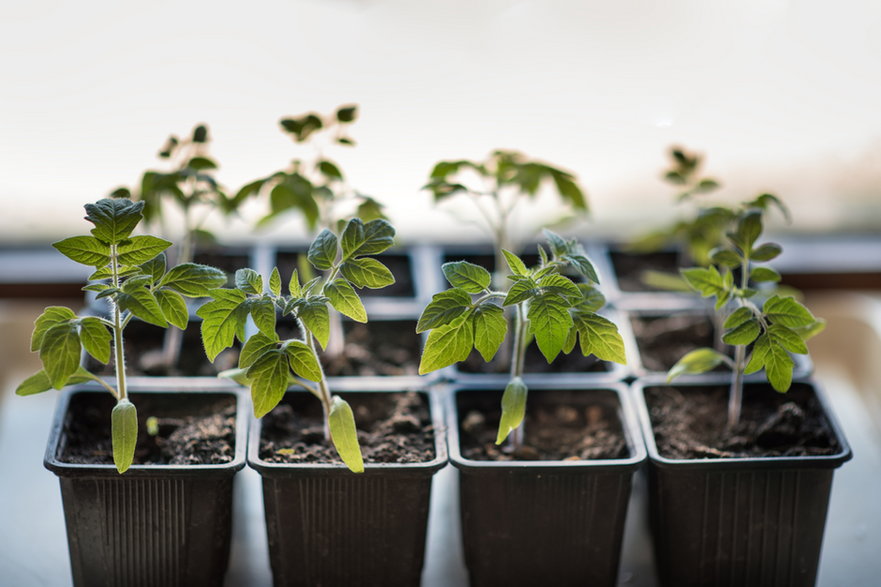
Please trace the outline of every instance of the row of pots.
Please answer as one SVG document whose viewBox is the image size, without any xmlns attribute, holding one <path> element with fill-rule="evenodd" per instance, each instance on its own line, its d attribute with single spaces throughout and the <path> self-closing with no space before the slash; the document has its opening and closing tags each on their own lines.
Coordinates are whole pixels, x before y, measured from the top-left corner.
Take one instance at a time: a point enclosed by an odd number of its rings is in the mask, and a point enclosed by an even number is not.
<svg viewBox="0 0 881 587">
<path fill-rule="evenodd" d="M 502 390 L 493 385 L 440 384 L 418 391 L 434 432 L 433 458 L 414 464 L 367 464 L 365 474 L 356 476 L 337 464 L 276 464 L 260 453 L 262 422 L 250 419 L 246 394 L 236 389 L 190 383 L 172 378 L 133 393 L 146 414 L 178 414 L 194 408 L 197 401 L 235 405 L 234 456 L 223 465 L 137 465 L 120 477 L 112 466 L 63 463 L 71 412 L 108 399 L 99 389 L 73 388 L 61 397 L 46 456 L 46 466 L 60 477 L 75 585 L 153 584 L 170 585 L 221 585 L 229 554 L 233 475 L 247 463 L 261 474 L 272 571 L 275 585 L 418 585 L 422 568 L 432 475 L 449 461 L 459 470 L 463 547 L 472 585 L 536 585 L 552 579 L 557 584 L 615 585 L 624 524 L 633 476 L 648 458 L 650 516 L 659 574 L 667 585 L 809 585 L 814 584 L 834 469 L 851 457 L 847 442 L 819 391 L 809 382 L 796 384 L 797 402 L 818 402 L 838 449 L 835 455 L 685 460 L 662 456 L 653 435 L 651 394 L 665 386 L 661 380 L 638 380 L 631 386 L 621 383 L 589 384 L 565 378 L 532 385 L 529 410 L 552 409 L 601 410 L 624 441 L 619 459 L 540 461 L 480 461 L 463 455 L 463 436 L 470 434 L 463 420 L 475 409 L 485 414 L 498 405 Z M 379 380 L 337 389 L 354 405 L 390 389 Z M 682 392 L 699 394 L 705 386 L 725 384 L 716 376 L 676 387 Z M 757 394 L 774 395 L 768 386 L 757 383 L 747 386 L 747 403 Z M 306 393 L 289 392 L 289 402 L 310 401 Z"/>
</svg>

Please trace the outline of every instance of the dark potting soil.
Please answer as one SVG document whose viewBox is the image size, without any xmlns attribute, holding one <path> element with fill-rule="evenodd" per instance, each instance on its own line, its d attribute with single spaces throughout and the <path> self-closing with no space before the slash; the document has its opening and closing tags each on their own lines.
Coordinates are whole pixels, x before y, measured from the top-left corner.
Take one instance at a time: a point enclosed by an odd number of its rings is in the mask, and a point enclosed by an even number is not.
<svg viewBox="0 0 881 587">
<path fill-rule="evenodd" d="M 644 390 L 659 453 L 666 458 L 688 459 L 827 455 L 836 453 L 840 450 L 818 400 L 808 385 L 795 383 L 785 395 L 775 391 L 767 384 L 749 385 L 745 388 L 741 422 L 731 430 L 726 428 L 728 389 L 721 387 L 649 387 Z"/>
<path fill-rule="evenodd" d="M 395 283 L 380 289 L 374 289 L 364 288 L 356 290 L 360 297 L 388 296 L 393 297 L 415 297 L 415 290 L 413 281 L 411 264 L 409 255 L 401 253 L 384 253 L 374 257 L 390 269 L 395 278 Z M 305 254 L 305 250 L 295 252 L 278 252 L 276 262 L 282 282 L 286 288 L 294 269 L 298 266 L 298 257 Z M 306 280 L 301 275 L 301 282 Z"/>
<path fill-rule="evenodd" d="M 650 253 L 627 253 L 613 250 L 610 254 L 612 266 L 617 277 L 619 289 L 624 292 L 636 292 L 663 291 L 643 283 L 643 274 L 647 271 L 655 271 L 677 275 L 681 266 L 678 253 L 665 251 Z"/>
<path fill-rule="evenodd" d="M 431 461 L 435 457 L 434 432 L 425 396 L 414 392 L 395 393 L 363 393 L 341 394 L 352 406 L 362 453 L 365 463 L 414 463 Z M 269 463 L 342 463 L 335 449 L 324 437 L 324 423 L 319 400 L 306 393 L 289 393 L 279 405 L 263 418 L 260 442 L 260 457 Z"/>
<path fill-rule="evenodd" d="M 177 362 L 173 365 L 168 365 L 164 359 L 163 348 L 167 330 L 138 320 L 133 320 L 125 329 L 124 339 L 127 362 L 127 374 L 132 375 L 165 376 L 201 376 L 214 377 L 222 371 L 236 367 L 238 363 L 239 343 L 235 342 L 235 346 L 220 353 L 213 363 L 208 360 L 201 340 L 200 323 L 190 322 L 184 333 Z M 90 356 L 87 359 L 87 369 L 100 375 L 114 375 L 114 357 L 105 365 L 100 363 Z"/>
<path fill-rule="evenodd" d="M 235 451 L 235 432 L 236 400 L 232 395 L 212 394 L 133 394 L 129 395 L 138 412 L 138 435 L 134 464 L 167 465 L 194 465 L 227 463 L 233 460 Z M 71 400 L 67 420 L 64 425 L 65 442 L 60 449 L 59 460 L 68 463 L 97 464 L 113 464 L 110 419 L 115 400 L 109 393 L 76 394 Z M 149 436 L 146 421 L 150 416 L 158 419 L 158 435 Z"/>
<path fill-rule="evenodd" d="M 629 454 L 616 406 L 608 394 L 593 390 L 564 391 L 544 390 L 532 390 L 529 395 L 524 426 L 524 444 L 515 450 L 508 441 L 499 446 L 495 444 L 501 412 L 500 408 L 501 392 L 459 392 L 457 399 L 460 418 L 459 424 L 461 449 L 463 457 L 474 460 L 512 461 L 517 460 L 585 460 L 626 458 Z M 557 401 L 548 401 L 556 394 L 563 396 Z"/>
<path fill-rule="evenodd" d="M 421 349 L 421 337 L 415 332 L 416 322 L 409 320 L 377 320 L 366 323 L 343 321 L 344 343 L 343 353 L 334 357 L 325 352 L 319 355 L 327 376 L 384 376 L 417 375 Z M 278 320 L 278 332 L 282 339 L 301 336 L 299 329 L 291 320 Z"/>
<path fill-rule="evenodd" d="M 712 320 L 707 315 L 688 313 L 675 313 L 661 316 L 652 316 L 635 314 L 631 318 L 631 323 L 643 366 L 647 371 L 666 372 L 687 353 L 701 347 L 715 347 L 715 334 Z M 726 351 L 731 349 L 726 344 Z"/>
</svg>

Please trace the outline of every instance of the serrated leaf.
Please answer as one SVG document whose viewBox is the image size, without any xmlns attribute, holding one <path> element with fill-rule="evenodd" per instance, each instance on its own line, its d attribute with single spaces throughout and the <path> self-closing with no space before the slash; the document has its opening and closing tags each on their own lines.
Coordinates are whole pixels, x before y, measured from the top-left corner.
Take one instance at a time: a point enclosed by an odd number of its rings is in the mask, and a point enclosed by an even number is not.
<svg viewBox="0 0 881 587">
<path fill-rule="evenodd" d="M 299 281 L 298 270 L 294 268 L 291 277 L 289 281 L 288 288 L 290 295 L 295 298 L 299 298 L 302 297 L 303 292 Z"/>
<path fill-rule="evenodd" d="M 551 273 L 538 280 L 537 284 L 541 289 L 543 293 L 553 293 L 577 300 L 582 297 L 581 291 L 576 284 L 566 277 L 555 273 Z"/>
<path fill-rule="evenodd" d="M 472 302 L 470 295 L 462 289 L 453 288 L 434 295 L 423 311 L 417 323 L 416 332 L 420 333 L 449 323 L 466 311 Z"/>
<path fill-rule="evenodd" d="M 155 295 L 144 286 L 128 288 L 127 292 L 125 288 L 117 296 L 117 302 L 121 310 L 128 311 L 132 314 L 145 322 L 162 327 L 166 327 L 168 323 Z"/>
<path fill-rule="evenodd" d="M 767 329 L 767 334 L 774 343 L 778 344 L 791 353 L 804 354 L 808 354 L 808 349 L 802 337 L 795 331 L 779 324 L 773 324 Z"/>
<path fill-rule="evenodd" d="M 523 276 L 527 276 L 529 272 L 524 262 L 516 255 L 508 250 L 502 249 L 504 255 L 510 270 L 514 275 Z"/>
<path fill-rule="evenodd" d="M 775 295 L 765 301 L 763 308 L 763 312 L 770 321 L 791 328 L 805 327 L 814 323 L 816 319 L 807 308 L 797 301 L 792 297 L 782 297 Z"/>
<path fill-rule="evenodd" d="M 509 289 L 503 302 L 503 305 L 508 306 L 520 303 L 531 298 L 537 294 L 538 285 L 530 278 L 524 278 L 514 282 Z"/>
<path fill-rule="evenodd" d="M 595 313 L 579 312 L 575 314 L 574 326 L 578 330 L 581 351 L 584 356 L 592 354 L 601 360 L 615 362 L 621 364 L 626 364 L 626 355 L 623 340 L 616 325 L 609 320 Z"/>
<path fill-rule="evenodd" d="M 599 278 L 595 268 L 586 255 L 576 254 L 567 254 L 562 257 L 562 260 L 565 261 L 574 267 L 580 274 L 593 283 L 599 283 Z"/>
<path fill-rule="evenodd" d="M 791 357 L 784 347 L 769 334 L 766 333 L 759 337 L 753 347 L 752 356 L 744 371 L 747 374 L 756 372 L 764 368 L 769 381 L 774 389 L 779 392 L 784 392 L 788 390 L 791 384 L 794 363 Z"/>
<path fill-rule="evenodd" d="M 116 244 L 128 237 L 140 221 L 145 202 L 141 201 L 136 202 L 126 199 L 110 199 L 104 198 L 93 204 L 85 204 L 86 219 L 96 225 L 91 231 L 93 236 L 108 244 Z"/>
<path fill-rule="evenodd" d="M 262 276 L 257 272 L 250 268 L 241 268 L 235 271 L 235 287 L 247 294 L 259 295 L 263 293 L 263 283 Z"/>
<path fill-rule="evenodd" d="M 529 306 L 527 316 L 532 326 L 536 341 L 541 352 L 549 364 L 560 353 L 564 345 L 570 329 L 573 325 L 573 320 L 568 310 L 570 306 L 556 294 L 542 294 L 532 298 Z"/>
<path fill-rule="evenodd" d="M 324 292 L 333 307 L 342 314 L 358 322 L 364 323 L 367 322 L 367 314 L 362 302 L 358 295 L 345 279 L 337 279 L 325 286 Z"/>
<path fill-rule="evenodd" d="M 53 243 L 52 246 L 71 260 L 86 265 L 96 267 L 101 267 L 107 265 L 110 261 L 110 248 L 107 244 L 92 236 L 75 236 Z"/>
<path fill-rule="evenodd" d="M 146 235 L 132 237 L 123 241 L 118 245 L 117 250 L 118 258 L 119 262 L 125 265 L 140 265 L 149 261 L 164 251 L 173 244 L 169 241 L 154 236 Z"/>
<path fill-rule="evenodd" d="M 474 343 L 474 332 L 469 313 L 465 313 L 451 323 L 440 326 L 431 330 L 427 338 L 420 361 L 418 374 L 422 375 L 464 360 L 468 357 Z"/>
<path fill-rule="evenodd" d="M 167 289 L 160 289 L 155 292 L 155 297 L 164 316 L 169 323 L 182 330 L 187 329 L 189 314 L 186 303 L 183 297 L 175 291 Z"/>
<path fill-rule="evenodd" d="M 281 296 L 281 279 L 280 274 L 277 267 L 273 267 L 273 269 L 270 275 L 269 284 L 269 288 L 271 293 L 276 296 Z"/>
<path fill-rule="evenodd" d="M 255 417 L 261 418 L 278 405 L 289 385 L 289 366 L 288 355 L 281 350 L 276 349 L 266 351 L 258 357 L 248 369 L 246 375 L 250 383 L 252 401 Z"/>
<path fill-rule="evenodd" d="M 45 370 L 42 369 L 24 380 L 15 390 L 16 395 L 23 396 L 33 395 L 47 391 L 53 388 L 49 377 Z M 77 371 L 67 379 L 65 385 L 72 385 L 96 379 L 96 376 L 90 373 L 82 367 L 78 367 Z"/>
<path fill-rule="evenodd" d="M 209 292 L 213 299 L 200 307 L 196 312 L 198 316 L 202 318 L 201 332 L 203 344 L 209 360 L 213 362 L 217 355 L 227 348 L 231 347 L 237 334 L 243 333 L 247 314 L 247 310 L 242 303 L 246 300 L 246 294 L 238 290 L 228 289 L 214 289 Z"/>
<path fill-rule="evenodd" d="M 375 219 L 365 224 L 359 218 L 353 218 L 347 224 L 341 236 L 341 244 L 344 260 L 359 256 L 378 254 L 386 250 L 394 244 L 395 229 L 385 219 Z"/>
<path fill-rule="evenodd" d="M 138 426 L 137 411 L 134 405 L 127 399 L 122 399 L 114 407 L 111 414 L 111 427 L 113 458 L 116 467 L 119 473 L 123 473 L 130 467 L 133 462 L 138 433 Z"/>
<path fill-rule="evenodd" d="M 61 306 L 50 306 L 45 308 L 41 314 L 35 321 L 35 327 L 31 339 L 31 344 L 30 348 L 31 352 L 36 352 L 40 349 L 45 333 L 54 326 L 76 319 L 76 315 L 71 309 Z"/>
<path fill-rule="evenodd" d="M 750 279 L 755 282 L 779 282 L 781 279 L 781 275 L 776 271 L 768 267 L 757 267 L 752 269 L 750 275 Z"/>
<path fill-rule="evenodd" d="M 479 293 L 487 289 L 491 282 L 491 274 L 485 269 L 475 264 L 465 261 L 456 261 L 442 264 L 442 270 L 449 283 L 453 286 L 461 289 L 469 293 Z"/>
<path fill-rule="evenodd" d="M 275 334 L 276 320 L 276 309 L 272 300 L 268 298 L 262 297 L 253 299 L 247 300 L 246 304 L 249 312 L 253 320 L 259 331 L 266 335 L 271 337 Z"/>
<path fill-rule="evenodd" d="M 755 318 L 755 316 L 751 309 L 747 307 L 739 307 L 728 316 L 723 324 L 724 328 L 729 329 L 735 328 Z"/>
<path fill-rule="evenodd" d="M 325 302 L 313 297 L 306 300 L 301 307 L 299 311 L 298 316 L 306 327 L 320 344 L 322 348 L 326 348 L 330 336 L 329 313 Z"/>
<path fill-rule="evenodd" d="M 99 268 L 86 278 L 90 281 L 108 279 L 112 278 L 113 274 L 111 267 L 107 266 Z M 134 275 L 138 275 L 142 273 L 142 270 L 138 267 L 119 266 L 117 269 L 117 273 L 120 278 Z"/>
<path fill-rule="evenodd" d="M 364 466 L 357 435 L 353 412 L 349 404 L 338 396 L 334 396 L 328 420 L 332 441 L 339 455 L 348 468 L 355 473 L 363 473 Z"/>
<path fill-rule="evenodd" d="M 528 388 L 520 377 L 513 377 L 506 386 L 501 403 L 501 416 L 496 441 L 496 445 L 502 444 L 511 432 L 521 425 L 525 416 L 526 403 L 528 392 Z"/>
<path fill-rule="evenodd" d="M 161 253 L 139 266 L 141 272 L 151 277 L 151 283 L 154 284 L 158 283 L 164 275 L 166 270 L 166 255 Z"/>
<path fill-rule="evenodd" d="M 507 322 L 502 307 L 486 302 L 479 305 L 474 311 L 472 315 L 474 334 L 474 346 L 486 362 L 491 361 L 504 341 L 507 331 Z"/>
<path fill-rule="evenodd" d="M 773 243 L 765 243 L 756 248 L 752 251 L 750 256 L 753 261 L 764 262 L 772 260 L 782 253 L 782 248 L 780 245 Z"/>
<path fill-rule="evenodd" d="M 600 309 L 604 306 L 606 301 L 604 296 L 600 290 L 590 284 L 580 283 L 578 287 L 581 294 L 581 298 L 575 306 L 578 311 L 594 312 Z"/>
<path fill-rule="evenodd" d="M 716 268 L 712 266 L 708 268 L 694 268 L 684 269 L 679 271 L 692 288 L 699 292 L 704 297 L 717 296 L 724 293 L 725 289 L 725 284 L 722 276 Z"/>
<path fill-rule="evenodd" d="M 168 287 L 188 297 L 204 297 L 209 295 L 211 291 L 224 285 L 227 279 L 226 273 L 219 269 L 204 265 L 192 263 L 184 263 L 170 269 L 159 282 L 159 287 Z"/>
<path fill-rule="evenodd" d="M 753 342 L 761 333 L 761 327 L 757 319 L 753 317 L 745 321 L 740 322 L 735 326 L 728 327 L 722 337 L 723 342 L 730 345 L 747 345 Z"/>
<path fill-rule="evenodd" d="M 309 346 L 301 341 L 297 340 L 290 340 L 284 344 L 283 349 L 288 357 L 291 369 L 299 376 L 310 381 L 319 382 L 322 378 L 322 370 L 313 352 Z"/>
<path fill-rule="evenodd" d="M 86 317 L 81 320 L 80 325 L 80 338 L 82 346 L 86 351 L 90 355 L 103 364 L 107 364 L 110 360 L 112 335 L 108 329 L 98 317 Z"/>
<path fill-rule="evenodd" d="M 279 341 L 276 336 L 271 336 L 258 332 L 250 337 L 243 345 L 239 357 L 239 368 L 244 369 L 249 367 L 265 352 L 276 349 Z"/>
<path fill-rule="evenodd" d="M 333 265 L 336 259 L 338 242 L 336 236 L 329 229 L 323 229 L 313 241 L 310 246 L 307 253 L 307 259 L 316 269 L 323 270 L 329 270 Z"/>
<path fill-rule="evenodd" d="M 81 350 L 81 343 L 75 324 L 68 322 L 53 325 L 47 330 L 42 338 L 39 355 L 53 388 L 60 389 L 65 385 L 70 376 L 76 372 L 79 365 Z"/>
<path fill-rule="evenodd" d="M 667 373 L 667 381 L 668 383 L 680 376 L 686 374 L 698 374 L 708 372 L 727 360 L 726 356 L 716 350 L 708 348 L 701 348 L 690 352 L 683 356 Z"/>
<path fill-rule="evenodd" d="M 372 289 L 378 289 L 395 283 L 395 279 L 392 273 L 387 267 L 377 260 L 369 257 L 360 257 L 362 258 L 350 259 L 344 262 L 341 267 L 342 274 L 354 285 L 359 288 L 364 287 Z"/>
</svg>

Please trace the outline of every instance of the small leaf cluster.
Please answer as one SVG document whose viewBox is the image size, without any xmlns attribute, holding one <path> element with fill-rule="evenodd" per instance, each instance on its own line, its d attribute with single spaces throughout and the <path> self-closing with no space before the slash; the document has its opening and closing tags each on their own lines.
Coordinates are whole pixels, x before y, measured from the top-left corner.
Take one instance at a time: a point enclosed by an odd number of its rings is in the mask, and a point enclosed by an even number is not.
<svg viewBox="0 0 881 587">
<path fill-rule="evenodd" d="M 587 201 L 583 191 L 572 174 L 566 171 L 527 157 L 523 154 L 513 150 L 495 150 L 485 161 L 453 160 L 438 162 L 431 171 L 429 183 L 423 188 L 430 191 L 436 203 L 460 193 L 472 196 L 487 195 L 485 191 L 468 187 L 459 175 L 463 172 L 472 172 L 491 185 L 490 192 L 511 188 L 532 198 L 536 196 L 543 184 L 549 183 L 554 186 L 561 199 L 575 210 L 582 212 L 587 212 Z"/>
<path fill-rule="evenodd" d="M 256 271 L 247 268 L 236 271 L 235 288 L 218 288 L 208 292 L 212 299 L 196 311 L 202 319 L 202 340 L 209 359 L 213 361 L 220 352 L 232 346 L 236 339 L 243 342 L 236 378 L 250 386 L 255 415 L 260 418 L 276 406 L 295 377 L 314 382 L 321 382 L 324 376 L 316 355 L 314 342 L 326 348 L 330 334 L 330 307 L 358 322 L 367 322 L 367 315 L 356 288 L 381 288 L 394 283 L 394 277 L 388 268 L 372 256 L 383 252 L 393 244 L 395 230 L 386 220 L 377 219 L 365 223 L 357 218 L 349 221 L 339 237 L 328 229 L 323 229 L 310 245 L 307 256 L 311 266 L 326 273 L 301 284 L 298 272 L 294 271 L 284 294 L 278 269 L 274 268 L 265 287 L 263 279 Z M 304 339 L 281 340 L 275 330 L 278 315 L 295 319 L 304 331 Z M 257 333 L 246 338 L 246 325 L 249 315 L 257 328 Z"/>
<path fill-rule="evenodd" d="M 332 217 L 334 204 L 349 199 L 356 204 L 355 215 L 366 221 L 385 218 L 381 204 L 372 197 L 356 192 L 351 198 L 347 198 L 344 175 L 339 165 L 316 148 L 316 156 L 312 159 L 294 159 L 290 168 L 250 182 L 241 188 L 231 201 L 236 205 L 261 193 L 268 193 L 270 212 L 259 221 L 258 225 L 266 225 L 285 213 L 297 210 L 302 214 L 309 229 L 314 230 L 319 226 L 341 228 L 344 222 Z M 318 139 L 320 134 L 337 145 L 354 146 L 356 142 L 348 136 L 348 127 L 357 120 L 358 105 L 342 105 L 330 116 L 322 116 L 313 112 L 294 117 L 287 117 L 280 120 L 281 129 L 299 144 L 308 144 Z"/>
<path fill-rule="evenodd" d="M 762 300 L 762 292 L 750 286 L 755 284 L 779 282 L 781 275 L 771 267 L 755 264 L 771 261 L 783 251 L 779 244 L 768 242 L 758 243 L 762 230 L 763 209 L 759 207 L 748 207 L 739 215 L 735 230 L 727 234 L 728 246 L 715 249 L 711 254 L 712 265 L 681 270 L 682 275 L 691 287 L 704 297 L 715 298 L 716 309 L 722 311 L 732 303 L 736 308 L 726 315 L 723 326 L 722 341 L 730 345 L 741 346 L 752 345 L 752 351 L 743 365 L 736 365 L 729 357 L 711 349 L 700 349 L 687 354 L 668 372 L 670 380 L 682 374 L 705 372 L 723 363 L 749 374 L 765 369 L 769 381 L 776 391 L 784 392 L 790 388 L 794 363 L 789 353 L 806 354 L 808 350 L 805 341 L 823 329 L 824 323 L 813 316 L 803 304 L 791 296 L 771 295 Z M 741 270 L 740 283 L 735 283 L 734 269 Z"/>
<path fill-rule="evenodd" d="M 521 258 L 507 250 L 503 251 L 511 272 L 509 289 L 503 292 L 491 290 L 491 274 L 480 266 L 464 261 L 445 263 L 442 268 L 451 288 L 435 295 L 424 310 L 417 324 L 417 332 L 429 331 L 419 368 L 421 375 L 466 359 L 474 347 L 486 361 L 492 360 L 508 334 L 508 323 L 502 307 L 520 306 L 528 325 L 528 330 L 549 364 L 562 352 L 569 354 L 579 342 L 581 352 L 586 356 L 592 354 L 603 360 L 623 363 L 625 359 L 623 342 L 614 323 L 596 313 L 606 301 L 594 285 L 598 282 L 595 270 L 578 241 L 565 239 L 547 230 L 548 248 L 538 245 L 540 264 L 529 269 Z M 582 280 L 577 283 L 566 274 L 571 270 Z"/>
</svg>

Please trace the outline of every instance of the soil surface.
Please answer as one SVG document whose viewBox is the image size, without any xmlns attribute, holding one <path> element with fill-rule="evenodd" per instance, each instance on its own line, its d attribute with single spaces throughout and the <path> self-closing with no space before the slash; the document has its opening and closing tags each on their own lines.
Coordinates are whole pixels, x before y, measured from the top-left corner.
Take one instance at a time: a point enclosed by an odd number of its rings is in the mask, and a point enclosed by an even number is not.
<svg viewBox="0 0 881 587">
<path fill-rule="evenodd" d="M 707 315 L 688 313 L 677 313 L 661 316 L 632 314 L 631 323 L 643 366 L 646 370 L 656 372 L 666 372 L 687 353 L 698 348 L 704 347 L 715 348 L 715 334 L 712 320 Z M 725 352 L 731 353 L 731 347 L 725 344 Z M 725 370 L 722 365 L 717 370 Z"/>
<path fill-rule="evenodd" d="M 233 461 L 235 450 L 235 428 L 236 404 L 234 396 L 218 394 L 132 394 L 129 398 L 137 406 L 139 433 L 133 464 L 172 465 L 221 464 Z M 79 394 L 72 398 L 64 432 L 67 441 L 61 445 L 59 459 L 65 463 L 113 464 L 110 419 L 115 400 L 109 393 Z M 146 421 L 150 417 L 157 418 L 158 434 L 150 437 Z"/>
<path fill-rule="evenodd" d="M 515 450 L 508 440 L 500 446 L 495 444 L 500 416 L 501 391 L 495 392 L 464 391 L 458 394 L 457 403 L 460 416 L 459 428 L 462 455 L 467 459 L 504 461 L 523 460 L 586 460 L 627 458 L 629 454 L 617 411 L 617 401 L 612 393 L 590 390 L 569 391 L 533 390 L 529 395 L 524 426 L 524 444 Z"/>
<path fill-rule="evenodd" d="M 170 366 L 166 363 L 162 352 L 167 330 L 138 320 L 133 320 L 125 329 L 125 346 L 128 375 L 166 376 L 202 376 L 213 377 L 222 371 L 236 367 L 238 363 L 239 344 L 237 340 L 234 347 L 225 350 L 211 363 L 205 354 L 201 338 L 199 322 L 190 322 L 184 332 L 179 356 L 176 365 Z M 106 365 L 99 363 L 89 355 L 85 365 L 91 372 L 101 375 L 114 375 L 114 358 Z"/>
<path fill-rule="evenodd" d="M 681 265 L 678 253 L 667 251 L 648 253 L 627 253 L 613 250 L 610 254 L 612 266 L 617 277 L 619 289 L 624 292 L 635 292 L 664 291 L 644 284 L 642 274 L 647 271 L 657 271 L 667 273 L 677 274 Z"/>
<path fill-rule="evenodd" d="M 362 288 L 356 290 L 359 296 L 366 297 L 386 296 L 393 297 L 415 297 L 415 292 L 409 255 L 400 253 L 384 253 L 373 257 L 389 268 L 395 278 L 395 283 L 383 288 L 377 289 Z M 295 251 L 291 252 L 278 252 L 276 262 L 285 291 L 294 268 L 298 267 L 298 256 L 305 255 L 305 251 Z M 305 281 L 302 276 L 300 281 Z"/>
<path fill-rule="evenodd" d="M 415 392 L 395 393 L 359 393 L 341 394 L 353 408 L 364 463 L 416 463 L 430 461 L 435 458 L 434 431 L 425 397 Z M 289 393 L 280 405 L 263 418 L 260 442 L 260 457 L 269 463 L 342 463 L 336 450 L 324 437 L 324 423 L 319 400 L 306 393 Z"/>
<path fill-rule="evenodd" d="M 646 399 L 659 453 L 664 457 L 678 459 L 828 455 L 837 453 L 840 448 L 810 386 L 796 383 L 786 394 L 777 393 L 767 384 L 746 386 L 740 423 L 729 431 L 726 427 L 728 389 L 717 387 L 650 387 L 645 390 Z"/>
<path fill-rule="evenodd" d="M 318 352 L 327 376 L 374 376 L 417 375 L 422 344 L 420 336 L 415 332 L 416 322 L 409 320 L 376 320 L 365 324 L 349 321 L 343 321 L 344 338 L 344 353 L 335 357 Z M 282 339 L 301 336 L 299 329 L 291 320 L 278 320 L 278 331 Z"/>
</svg>

